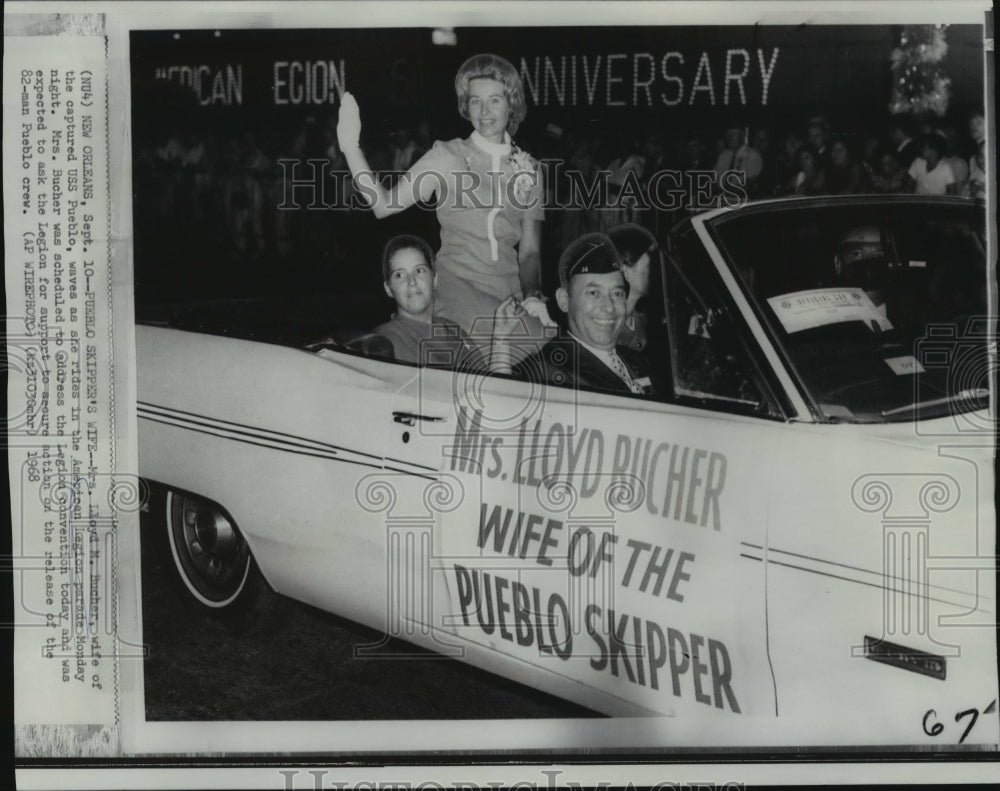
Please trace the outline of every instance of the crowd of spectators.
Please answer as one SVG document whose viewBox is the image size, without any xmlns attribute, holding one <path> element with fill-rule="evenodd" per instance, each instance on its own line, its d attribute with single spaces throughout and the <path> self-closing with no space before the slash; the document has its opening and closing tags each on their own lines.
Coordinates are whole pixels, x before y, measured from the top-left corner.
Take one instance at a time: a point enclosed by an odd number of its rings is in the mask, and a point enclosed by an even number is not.
<svg viewBox="0 0 1000 791">
<path fill-rule="evenodd" d="M 819 114 L 781 128 L 734 124 L 710 132 L 667 129 L 624 133 L 619 130 L 564 129 L 552 123 L 517 141 L 537 158 L 563 163 L 557 177 L 546 183 L 548 208 L 543 233 L 543 257 L 555 256 L 580 235 L 628 221 L 640 223 L 659 236 L 684 213 L 707 207 L 686 200 L 667 211 L 615 198 L 628 178 L 646 186 L 659 170 L 712 173 L 717 197 L 725 172 L 740 172 L 747 199 L 802 195 L 869 193 L 949 194 L 985 198 L 985 125 L 981 109 L 959 121 L 917 121 L 907 116 L 885 117 L 880 128 L 843 130 L 831 119 Z M 149 256 L 209 255 L 234 262 L 293 262 L 280 268 L 283 277 L 315 278 L 317 272 L 357 260 L 376 260 L 385 238 L 399 232 L 413 232 L 437 244 L 433 212 L 415 212 L 393 229 L 376 227 L 364 209 L 351 208 L 352 185 L 336 137 L 336 114 L 323 118 L 308 116 L 291 129 L 245 128 L 226 133 L 216 128 L 198 135 L 188 129 L 168 130 L 136 151 L 134 166 L 136 244 Z M 426 121 L 410 129 L 402 125 L 365 141 L 370 165 L 376 172 L 404 171 L 432 145 L 434 135 Z M 609 202 L 603 206 L 567 200 L 557 181 L 573 170 L 581 183 L 592 183 L 601 171 L 607 172 Z"/>
</svg>

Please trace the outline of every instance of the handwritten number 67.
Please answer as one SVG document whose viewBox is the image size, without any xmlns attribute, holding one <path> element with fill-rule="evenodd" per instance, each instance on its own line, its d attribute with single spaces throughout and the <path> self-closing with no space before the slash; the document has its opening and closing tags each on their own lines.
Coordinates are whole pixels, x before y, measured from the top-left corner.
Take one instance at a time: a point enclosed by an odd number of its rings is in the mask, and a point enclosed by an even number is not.
<svg viewBox="0 0 1000 791">
<path fill-rule="evenodd" d="M 937 720 L 937 712 L 933 709 L 929 709 L 925 714 L 922 721 L 924 733 L 929 736 L 936 737 L 944 731 L 944 725 Z M 968 736 L 980 716 L 978 709 L 971 708 L 956 713 L 953 720 L 957 723 L 966 718 L 970 719 L 957 743 L 962 744 Z M 988 714 L 994 711 L 996 704 L 995 699 L 984 709 L 983 714 Z"/>
</svg>

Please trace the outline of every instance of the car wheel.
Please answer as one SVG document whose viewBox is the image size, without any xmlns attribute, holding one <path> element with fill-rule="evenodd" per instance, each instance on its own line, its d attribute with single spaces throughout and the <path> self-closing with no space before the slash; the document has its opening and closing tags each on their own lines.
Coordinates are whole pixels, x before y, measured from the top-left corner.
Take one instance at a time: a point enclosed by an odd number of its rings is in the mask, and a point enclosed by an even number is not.
<svg viewBox="0 0 1000 791">
<path fill-rule="evenodd" d="M 215 624 L 240 632 L 272 624 L 280 599 L 263 578 L 245 540 L 234 521 L 222 507 L 205 497 L 166 488 L 165 495 L 152 507 L 160 509 L 164 518 L 159 526 L 169 552 L 168 573 L 172 578 L 173 586 L 187 605 Z"/>
</svg>

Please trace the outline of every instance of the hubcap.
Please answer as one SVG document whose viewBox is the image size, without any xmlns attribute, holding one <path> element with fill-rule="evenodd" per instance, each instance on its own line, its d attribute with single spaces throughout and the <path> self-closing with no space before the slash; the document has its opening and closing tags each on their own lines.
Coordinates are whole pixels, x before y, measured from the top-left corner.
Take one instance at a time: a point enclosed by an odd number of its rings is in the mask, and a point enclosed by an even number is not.
<svg viewBox="0 0 1000 791">
<path fill-rule="evenodd" d="M 167 504 L 170 542 L 177 566 L 188 589 L 204 604 L 214 607 L 220 607 L 230 603 L 237 597 L 245 582 L 249 569 L 250 556 L 248 546 L 236 528 L 223 512 L 213 504 L 199 497 L 171 492 Z"/>
</svg>

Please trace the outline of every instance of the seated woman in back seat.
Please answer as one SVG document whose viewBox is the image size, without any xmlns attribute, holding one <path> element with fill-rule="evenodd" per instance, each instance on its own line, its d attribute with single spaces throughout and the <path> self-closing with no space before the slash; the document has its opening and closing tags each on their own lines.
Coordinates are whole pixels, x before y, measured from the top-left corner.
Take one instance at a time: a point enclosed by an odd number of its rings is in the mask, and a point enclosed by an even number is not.
<svg viewBox="0 0 1000 791">
<path fill-rule="evenodd" d="M 427 366 L 472 371 L 487 371 L 490 365 L 473 339 L 455 322 L 434 314 L 436 278 L 433 253 L 427 241 L 412 235 L 402 235 L 391 238 L 385 246 L 381 260 L 385 293 L 395 300 L 397 311 L 390 320 L 375 328 L 374 332 L 391 341 L 395 360 Z M 507 318 L 517 310 L 508 298 L 497 309 L 497 315 Z M 490 349 L 492 343 L 483 345 Z"/>
</svg>

